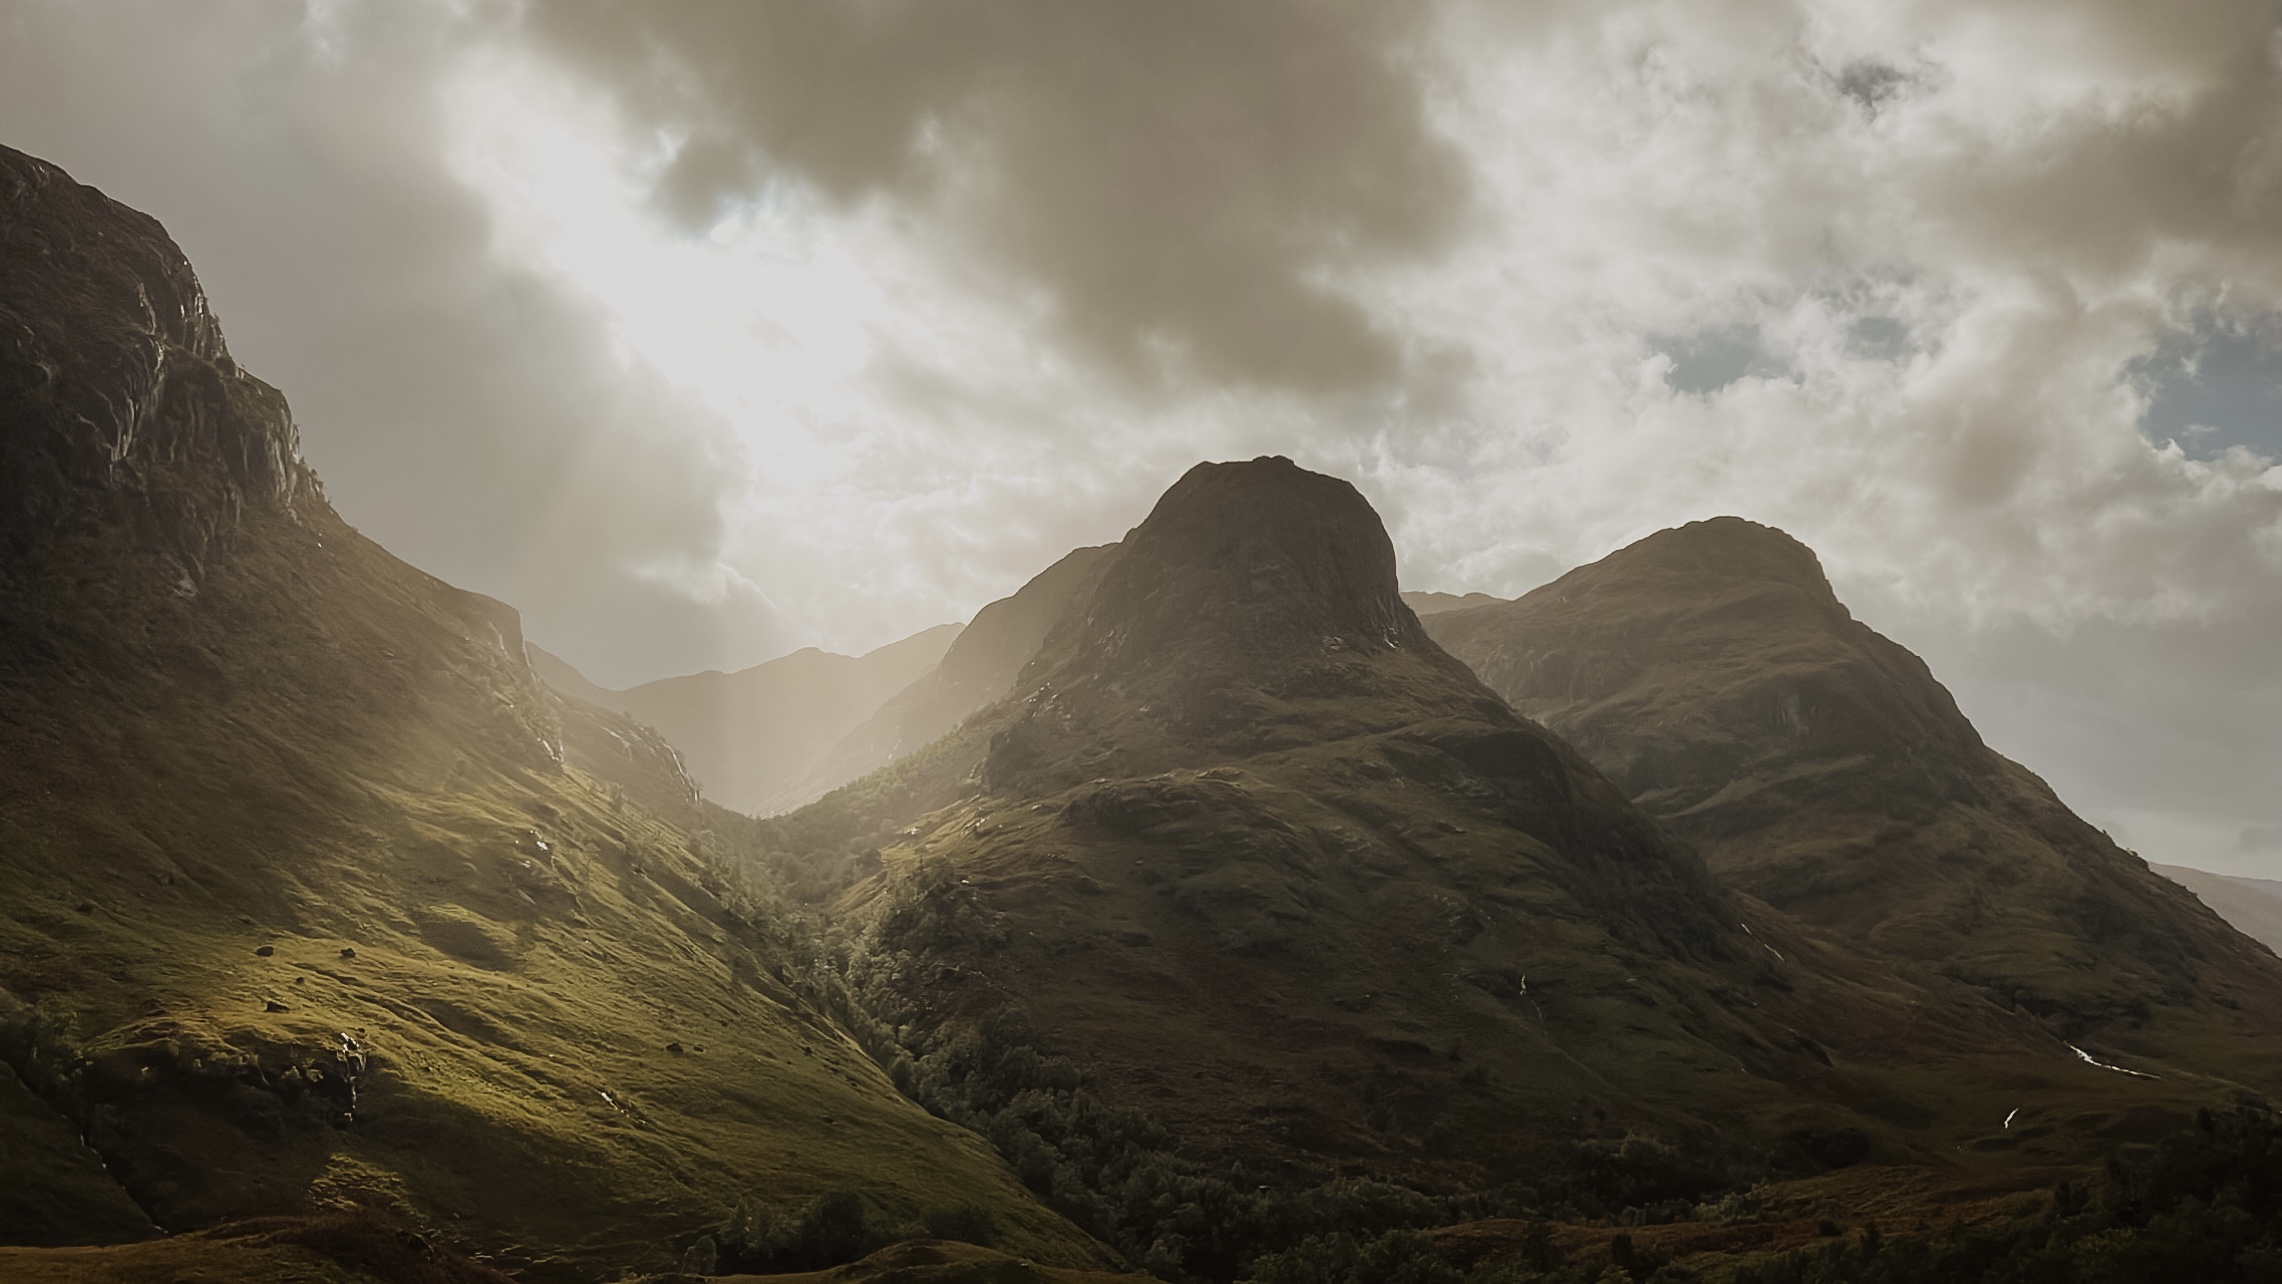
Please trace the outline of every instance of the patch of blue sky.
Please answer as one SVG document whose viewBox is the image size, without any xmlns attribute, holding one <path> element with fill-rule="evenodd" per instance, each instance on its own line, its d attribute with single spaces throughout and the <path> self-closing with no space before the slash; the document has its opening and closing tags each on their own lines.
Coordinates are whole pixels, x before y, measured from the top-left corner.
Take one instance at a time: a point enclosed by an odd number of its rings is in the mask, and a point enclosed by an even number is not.
<svg viewBox="0 0 2282 1284">
<path fill-rule="evenodd" d="M 2238 446 L 2269 459 L 2282 459 L 2282 316 L 2269 315 L 2247 320 L 2231 320 L 2204 313 L 2186 330 L 2169 337 L 2154 353 L 2127 364 L 2124 374 L 2148 399 L 2141 430 L 2155 444 L 2174 442 L 2191 458 L 2210 459 Z"/>
</svg>

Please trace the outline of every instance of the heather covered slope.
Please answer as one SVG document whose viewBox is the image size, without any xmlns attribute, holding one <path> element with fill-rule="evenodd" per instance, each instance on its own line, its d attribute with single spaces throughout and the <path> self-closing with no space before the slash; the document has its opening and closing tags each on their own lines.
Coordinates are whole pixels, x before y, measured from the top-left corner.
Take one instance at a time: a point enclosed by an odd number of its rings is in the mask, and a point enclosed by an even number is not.
<svg viewBox="0 0 2282 1284">
<path fill-rule="evenodd" d="M 2167 1074 L 2235 1077 L 2266 1087 L 2282 1072 L 2282 968 L 2191 897 L 2071 813 L 2034 774 L 1988 749 L 1920 659 L 1854 619 L 1832 593 L 1812 552 L 1780 532 L 1730 517 L 1661 532 L 1511 602 L 1431 617 L 1433 634 L 1518 709 L 1566 737 L 1641 806 L 1695 843 L 1720 879 L 1881 955 L 1954 979 L 2045 1020 L 2065 1037 L 2164 1062 Z"/>
<path fill-rule="evenodd" d="M 878 1220 L 915 1222 L 933 1209 L 984 1208 L 1009 1247 L 1078 1264 L 1096 1250 L 1031 1198 L 979 1140 L 923 1113 L 797 991 L 799 954 L 767 899 L 734 871 L 732 818 L 688 804 L 669 754 L 631 744 L 617 783 L 580 769 L 627 727 L 551 699 L 529 671 L 514 611 L 408 568 L 340 521 L 298 458 L 284 399 L 234 366 L 187 265 L 159 226 L 29 157 L 0 149 L 0 603 L 0 1047 L 14 1080 L 0 1096 L 0 1223 L 28 1241 L 117 1238 L 252 1215 L 359 1206 L 551 1279 L 665 1265 L 744 1197 L 789 1205 L 832 1190 L 860 1191 Z"/>
<path fill-rule="evenodd" d="M 1482 1189 L 1522 1180 L 1609 1207 L 1690 1196 L 1739 1175 L 1810 1171 L 1867 1157 L 1932 1158 L 1997 1129 L 2027 1076 L 2051 1090 L 2035 1108 L 2039 1154 L 2079 1153 L 2128 1106 L 2176 1092 L 2086 1065 L 2048 1032 L 1948 985 L 1927 989 L 1713 882 L 1701 863 L 1562 742 L 1515 714 L 1429 639 L 1395 590 L 1392 550 L 1374 513 L 1347 484 L 1270 459 L 1194 469 L 1107 560 L 1003 700 L 921 754 L 776 822 L 778 860 L 840 866 L 856 881 L 839 898 L 850 981 L 903 1043 L 921 1099 L 982 1127 L 1057 1206 L 1140 1256 L 1156 1223 L 1117 1194 L 1169 1152 L 1280 1191 L 1344 1174 Z M 1231 1260 L 1193 1232 L 1190 1265 Z"/>
</svg>

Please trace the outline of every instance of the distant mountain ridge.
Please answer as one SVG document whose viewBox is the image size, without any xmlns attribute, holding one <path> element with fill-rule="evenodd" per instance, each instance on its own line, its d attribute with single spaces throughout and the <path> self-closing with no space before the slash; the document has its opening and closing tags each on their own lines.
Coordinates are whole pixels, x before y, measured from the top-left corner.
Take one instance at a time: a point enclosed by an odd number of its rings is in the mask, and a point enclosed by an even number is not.
<svg viewBox="0 0 2282 1284">
<path fill-rule="evenodd" d="M 533 665 L 557 691 L 633 718 L 659 732 L 681 752 L 689 772 L 711 801 L 749 814 L 766 815 L 811 801 L 830 785 L 811 783 L 820 760 L 888 701 L 935 668 L 963 631 L 959 625 L 941 625 L 853 658 L 810 647 L 733 673 L 712 671 L 651 681 L 625 690 L 603 689 L 554 654 L 534 650 Z"/>
<path fill-rule="evenodd" d="M 1448 611 L 1493 604 L 1504 600 L 1483 592 L 1469 592 L 1461 595 L 1443 592 L 1421 591 L 1405 591 L 1399 596 L 1418 616 L 1423 617 Z"/>
<path fill-rule="evenodd" d="M 2180 866 L 2151 864 L 2152 870 L 2193 891 L 2200 900 L 2241 933 L 2282 954 L 2282 881 L 2218 874 Z"/>
<path fill-rule="evenodd" d="M 1033 578 L 1014 594 L 986 605 L 945 651 L 939 664 L 883 704 L 867 721 L 850 730 L 786 794 L 804 804 L 923 748 L 953 731 L 967 716 L 1005 696 L 1075 596 L 1089 590 L 1107 546 L 1076 549 Z"/>
</svg>

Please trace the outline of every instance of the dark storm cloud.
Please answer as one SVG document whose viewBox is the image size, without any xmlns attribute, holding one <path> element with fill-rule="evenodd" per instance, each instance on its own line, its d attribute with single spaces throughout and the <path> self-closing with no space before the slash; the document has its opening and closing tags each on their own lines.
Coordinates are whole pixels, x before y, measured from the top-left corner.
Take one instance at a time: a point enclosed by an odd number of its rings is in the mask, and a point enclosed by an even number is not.
<svg viewBox="0 0 2282 1284">
<path fill-rule="evenodd" d="M 199 271 L 238 357 L 286 392 L 334 503 L 352 523 L 425 570 L 521 607 L 531 635 L 609 678 L 634 678 L 766 656 L 776 630 L 757 600 L 704 603 L 657 583 L 643 567 L 710 563 L 723 537 L 719 507 L 724 479 L 700 411 L 612 353 L 603 319 L 552 285 L 493 257 L 488 213 L 448 168 L 436 86 L 464 42 L 483 33 L 483 20 L 397 6 L 310 8 L 291 3 L 118 7 L 28 3 L 0 10 L 0 139 L 48 159 L 165 223 Z"/>
<path fill-rule="evenodd" d="M 846 203 L 882 198 L 905 209 L 1014 290 L 1042 291 L 1057 332 L 1079 351 L 1145 383 L 1176 375 L 1308 391 L 1355 389 L 1395 377 L 1403 363 L 1397 342 L 1323 275 L 1433 253 L 1456 233 L 1467 198 L 1466 169 L 1429 125 L 1420 70 L 1421 6 L 1377 3 L 948 3 L 818 0 L 763 4 L 578 2 L 535 6 L 528 19 L 547 45 L 609 87 L 635 116 L 682 140 L 658 196 L 692 224 L 789 174 Z"/>
</svg>

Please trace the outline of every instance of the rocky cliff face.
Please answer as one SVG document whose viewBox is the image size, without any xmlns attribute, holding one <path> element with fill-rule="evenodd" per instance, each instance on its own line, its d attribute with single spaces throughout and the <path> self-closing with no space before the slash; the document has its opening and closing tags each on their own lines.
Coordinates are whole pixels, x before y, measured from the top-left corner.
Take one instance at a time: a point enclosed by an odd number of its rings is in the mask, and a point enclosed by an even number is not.
<svg viewBox="0 0 2282 1284">
<path fill-rule="evenodd" d="M 189 263 L 155 220 L 109 200 L 44 162 L 0 146 L 0 441 L 0 542 L 18 562 L 53 546 L 58 531 L 105 522 L 128 522 L 172 559 L 184 585 L 195 586 L 211 553 L 249 510 L 290 510 L 299 497 L 316 493 L 315 479 L 298 456 L 296 432 L 283 397 L 236 366 Z"/>
</svg>

